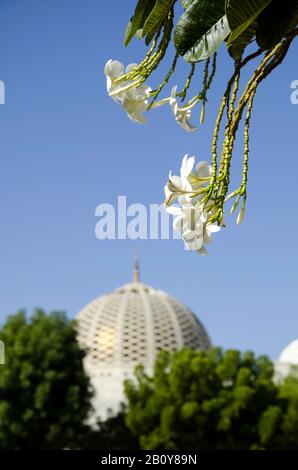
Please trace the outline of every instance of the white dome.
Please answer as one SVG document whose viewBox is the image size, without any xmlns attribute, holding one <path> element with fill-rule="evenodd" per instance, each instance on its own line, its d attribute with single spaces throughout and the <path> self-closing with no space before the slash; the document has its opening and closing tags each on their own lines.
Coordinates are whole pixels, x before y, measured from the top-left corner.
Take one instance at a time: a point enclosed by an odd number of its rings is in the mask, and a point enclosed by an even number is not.
<svg viewBox="0 0 298 470">
<path fill-rule="evenodd" d="M 298 365 L 298 340 L 294 340 L 283 350 L 279 358 L 279 362 L 287 363 L 293 365 Z"/>
<path fill-rule="evenodd" d="M 206 350 L 210 347 L 210 341 L 206 331 L 200 322 L 188 308 L 166 293 L 139 282 L 137 267 L 134 282 L 123 286 L 108 294 L 98 298 L 93 301 L 80 311 L 77 317 L 78 327 L 78 340 L 81 346 L 88 351 L 85 360 L 86 370 L 90 376 L 97 393 L 95 407 L 99 414 L 103 415 L 106 408 L 116 409 L 123 397 L 122 385 L 125 378 L 132 376 L 136 364 L 143 364 L 147 373 L 151 373 L 155 358 L 159 350 L 175 351 L 185 347 Z"/>
</svg>

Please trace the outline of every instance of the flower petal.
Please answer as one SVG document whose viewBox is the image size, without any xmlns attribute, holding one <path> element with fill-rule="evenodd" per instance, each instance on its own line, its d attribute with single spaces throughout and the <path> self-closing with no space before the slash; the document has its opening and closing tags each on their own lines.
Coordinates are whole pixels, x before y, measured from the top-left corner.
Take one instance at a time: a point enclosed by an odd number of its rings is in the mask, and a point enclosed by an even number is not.
<svg viewBox="0 0 298 470">
<path fill-rule="evenodd" d="M 198 128 L 193 125 L 193 123 L 192 125 L 188 119 L 183 119 L 181 120 L 177 120 L 178 124 L 180 124 L 181 127 L 188 132 L 192 132 L 197 130 Z"/>
<path fill-rule="evenodd" d="M 217 224 L 207 224 L 206 229 L 207 229 L 209 233 L 216 233 L 220 231 L 221 229 L 221 227 Z"/>
<path fill-rule="evenodd" d="M 171 215 L 176 216 L 181 216 L 182 212 L 181 208 L 178 206 L 174 206 L 167 208 L 166 211 L 168 213 Z"/>
<path fill-rule="evenodd" d="M 188 155 L 186 155 L 183 160 L 181 168 L 181 177 L 187 178 L 190 174 L 192 171 L 195 161 L 195 157 L 193 156 L 189 158 L 188 159 Z"/>
<path fill-rule="evenodd" d="M 200 255 L 207 255 L 207 251 L 204 245 L 199 249 L 197 250 Z"/>
<path fill-rule="evenodd" d="M 126 74 L 130 72 L 137 67 L 138 67 L 138 64 L 136 63 L 132 63 L 128 65 L 127 66 L 125 70 L 125 72 Z"/>
<path fill-rule="evenodd" d="M 174 187 L 178 189 L 182 189 L 182 182 L 181 177 L 175 175 L 171 175 L 170 177 L 170 181 L 174 186 Z"/>
<path fill-rule="evenodd" d="M 182 232 L 184 227 L 184 218 L 183 216 L 179 216 L 175 218 L 173 224 L 173 228 L 175 231 L 179 231 Z"/>
<path fill-rule="evenodd" d="M 135 113 L 128 113 L 127 111 L 127 117 L 128 115 L 129 119 L 135 123 L 141 124 L 145 124 L 149 121 L 148 120 L 144 115 Z"/>
<path fill-rule="evenodd" d="M 202 238 L 197 236 L 194 231 L 187 231 L 183 233 L 182 237 L 184 241 L 187 248 L 192 251 L 196 251 L 202 248 L 203 242 Z"/>
<path fill-rule="evenodd" d="M 171 93 L 171 97 L 174 98 L 176 97 L 177 87 L 177 85 L 176 85 L 172 88 Z"/>
<path fill-rule="evenodd" d="M 169 103 L 170 106 L 172 111 L 173 115 L 176 116 L 178 111 L 178 104 L 176 98 L 170 98 Z"/>
<path fill-rule="evenodd" d="M 151 93 L 151 88 L 146 84 L 144 83 L 139 86 L 135 88 L 134 87 L 135 93 L 135 99 L 142 100 L 146 100 L 144 99 L 148 98 L 150 91 Z"/>
<path fill-rule="evenodd" d="M 209 163 L 205 161 L 202 161 L 198 163 L 196 167 L 196 173 L 197 177 L 201 178 L 210 177 L 212 172 L 212 168 L 210 167 Z"/>
<path fill-rule="evenodd" d="M 115 79 L 124 74 L 124 65 L 119 61 L 114 61 L 111 59 L 106 63 L 104 71 L 106 75 L 110 77 L 111 79 Z"/>
<path fill-rule="evenodd" d="M 179 196 L 178 201 L 180 205 L 181 206 L 192 205 L 192 201 L 191 200 L 190 195 L 182 195 L 184 196 Z"/>
</svg>

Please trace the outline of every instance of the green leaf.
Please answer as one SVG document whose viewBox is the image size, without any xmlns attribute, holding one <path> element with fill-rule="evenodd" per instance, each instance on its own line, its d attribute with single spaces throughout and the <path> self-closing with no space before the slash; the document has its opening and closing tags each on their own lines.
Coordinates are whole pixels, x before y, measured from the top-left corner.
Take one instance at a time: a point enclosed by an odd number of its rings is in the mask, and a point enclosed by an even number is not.
<svg viewBox="0 0 298 470">
<path fill-rule="evenodd" d="M 216 52 L 216 51 L 229 34 L 230 30 L 226 15 L 225 15 L 200 39 L 198 40 L 184 56 L 184 59 L 188 62 L 196 62 L 206 59 Z"/>
<path fill-rule="evenodd" d="M 131 40 L 134 35 L 134 33 L 132 31 L 133 17 L 131 17 L 131 18 L 127 25 L 124 35 L 124 46 L 127 46 Z"/>
<path fill-rule="evenodd" d="M 176 0 L 156 0 L 154 7 L 151 12 L 144 25 L 143 30 L 143 36 L 148 35 L 146 34 L 156 32 L 167 16 L 172 7 Z"/>
<path fill-rule="evenodd" d="M 273 0 L 261 14 L 258 19 L 258 25 L 256 35 L 257 42 L 260 47 L 266 50 L 271 49 L 281 40 L 288 31 L 296 26 L 297 22 L 298 4 L 298 0 L 283 0 L 282 2 L 279 0 Z"/>
<path fill-rule="evenodd" d="M 237 60 L 241 58 L 245 49 L 255 36 L 257 27 L 257 21 L 252 22 L 250 26 L 233 41 L 228 47 L 228 51 L 231 57 L 235 60 Z"/>
<path fill-rule="evenodd" d="M 259 15 L 269 4 L 273 0 L 226 0 L 226 13 L 229 24 L 232 32 L 228 41 L 226 46 L 228 46 L 250 26 L 256 19 Z"/>
<path fill-rule="evenodd" d="M 156 0 L 139 0 L 136 7 L 133 17 L 130 20 L 127 26 L 124 37 L 124 45 L 127 46 L 131 40 L 138 30 L 142 29 L 154 6 Z"/>
<path fill-rule="evenodd" d="M 179 54 L 184 55 L 203 38 L 206 33 L 224 16 L 224 10 L 225 0 L 193 0 L 193 1 L 184 13 L 182 14 L 177 23 L 174 34 L 174 44 Z"/>
<path fill-rule="evenodd" d="M 146 45 L 148 46 L 154 37 L 156 33 L 156 32 L 157 31 L 153 30 L 149 32 L 146 37 L 145 40 Z M 140 32 L 142 38 L 142 29 Z"/>
</svg>

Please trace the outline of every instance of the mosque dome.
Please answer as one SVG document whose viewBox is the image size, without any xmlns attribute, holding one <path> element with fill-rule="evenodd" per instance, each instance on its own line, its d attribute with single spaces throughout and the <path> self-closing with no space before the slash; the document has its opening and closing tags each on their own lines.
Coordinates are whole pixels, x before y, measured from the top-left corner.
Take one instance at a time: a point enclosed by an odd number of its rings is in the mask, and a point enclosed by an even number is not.
<svg viewBox="0 0 298 470">
<path fill-rule="evenodd" d="M 147 373 L 151 373 L 157 353 L 161 350 L 174 351 L 187 347 L 195 349 L 207 350 L 211 345 L 207 332 L 196 316 L 184 305 L 163 291 L 154 288 L 140 282 L 138 265 L 136 263 L 134 271 L 134 278 L 132 282 L 94 300 L 81 310 L 77 316 L 78 334 L 78 342 L 87 352 L 85 359 L 85 368 L 95 389 L 94 407 L 97 415 L 104 416 L 107 409 L 117 410 L 123 398 L 123 382 L 125 378 L 132 377 L 134 369 L 137 364 L 142 364 Z"/>
<path fill-rule="evenodd" d="M 298 340 L 294 340 L 287 346 L 283 350 L 280 355 L 278 360 L 275 363 L 275 378 L 277 382 L 283 381 L 289 373 L 297 373 L 298 359 Z M 296 366 L 295 368 L 292 366 Z"/>
<path fill-rule="evenodd" d="M 280 355 L 279 360 L 279 362 L 286 363 L 293 365 L 298 365 L 298 340 L 294 340 L 284 349 Z"/>
</svg>

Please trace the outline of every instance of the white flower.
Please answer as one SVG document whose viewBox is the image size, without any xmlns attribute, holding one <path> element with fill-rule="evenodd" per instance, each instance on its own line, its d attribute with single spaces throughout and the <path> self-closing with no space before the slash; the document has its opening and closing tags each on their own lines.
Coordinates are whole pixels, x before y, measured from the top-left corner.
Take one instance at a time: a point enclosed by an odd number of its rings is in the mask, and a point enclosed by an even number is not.
<svg viewBox="0 0 298 470">
<path fill-rule="evenodd" d="M 208 163 L 203 161 L 198 163 L 194 171 L 195 156 L 189 158 L 186 154 L 183 159 L 180 171 L 180 176 L 169 176 L 169 181 L 165 188 L 166 198 L 165 203 L 167 212 L 175 217 L 173 225 L 174 230 L 179 230 L 182 234 L 182 238 L 187 249 L 192 251 L 196 251 L 201 254 L 207 254 L 205 244 L 212 242 L 212 234 L 217 232 L 221 229 L 218 224 L 208 222 L 208 219 L 215 209 L 207 209 L 201 202 L 205 194 L 198 194 L 199 190 L 208 184 L 212 173 L 212 168 Z M 175 199 L 178 199 L 178 205 L 170 206 Z"/>
<path fill-rule="evenodd" d="M 110 59 L 106 64 L 105 67 L 104 72 L 107 78 L 107 90 L 109 94 L 114 91 L 117 87 L 118 86 L 114 83 L 117 78 L 118 78 L 125 73 L 124 69 L 124 65 L 121 62 Z M 113 97 L 113 98 L 117 103 L 121 100 L 122 96 L 121 95 L 117 96 Z"/>
<path fill-rule="evenodd" d="M 212 223 L 208 222 L 208 215 L 211 215 L 204 211 L 203 210 L 200 220 L 201 224 L 202 222 L 203 232 L 203 244 L 207 244 L 211 243 L 212 239 L 212 234 L 215 233 L 219 232 L 221 228 L 217 223 Z"/>
<path fill-rule="evenodd" d="M 165 201 L 165 205 L 168 206 L 176 199 L 180 196 L 185 195 L 190 201 L 197 191 L 208 184 L 212 171 L 212 167 L 206 162 L 202 162 L 198 163 L 194 172 L 193 169 L 195 161 L 195 157 L 189 157 L 187 153 L 183 159 L 180 171 L 180 176 L 175 176 L 170 173 L 168 182 L 164 189 L 166 197 Z"/>
<path fill-rule="evenodd" d="M 164 189 L 166 197 L 165 206 L 169 206 L 175 199 L 182 195 L 186 195 L 187 194 L 191 195 L 193 191 L 192 192 L 192 187 L 188 180 L 189 175 L 190 175 L 194 165 L 195 158 L 193 157 L 188 158 L 188 154 L 186 154 L 183 159 L 180 171 L 180 176 L 172 175 L 170 171 L 169 180 L 167 184 Z"/>
<path fill-rule="evenodd" d="M 120 84 L 114 82 L 121 76 L 130 72 L 137 67 L 137 64 L 130 64 L 125 69 L 123 64 L 118 61 L 109 60 L 106 64 L 104 71 L 107 78 L 107 90 L 109 94 L 115 102 L 123 107 L 127 113 L 128 116 L 133 122 L 145 124 L 147 120 L 143 114 L 147 110 L 148 102 L 148 98 L 151 88 L 144 83 L 138 86 L 133 86 L 134 82 L 131 80 L 123 80 Z"/>
<path fill-rule="evenodd" d="M 179 197 L 178 201 L 181 206 L 174 206 L 167 209 L 167 212 L 175 216 L 173 224 L 174 230 L 179 230 L 182 234 L 182 238 L 184 242 L 186 249 L 192 251 L 196 251 L 200 254 L 208 254 L 205 245 L 211 243 L 212 239 L 212 234 L 218 232 L 221 228 L 216 224 L 208 223 L 208 215 L 204 208 L 200 202 L 189 201 L 184 197 Z"/>
<path fill-rule="evenodd" d="M 143 124 L 147 122 L 147 120 L 143 114 L 147 110 L 148 102 L 148 97 L 150 92 L 150 88 L 147 85 L 143 84 L 138 87 L 134 87 L 129 89 L 126 93 L 124 93 L 122 105 L 126 111 L 129 118 L 134 122 Z"/>
<path fill-rule="evenodd" d="M 192 113 L 192 108 L 196 105 L 198 101 L 197 100 L 195 101 L 191 104 L 183 107 L 179 107 L 176 97 L 177 86 L 176 86 L 172 88 L 171 96 L 169 99 L 169 103 L 174 116 L 177 123 L 185 130 L 189 132 L 197 130 L 197 129 L 190 121 Z"/>
</svg>

